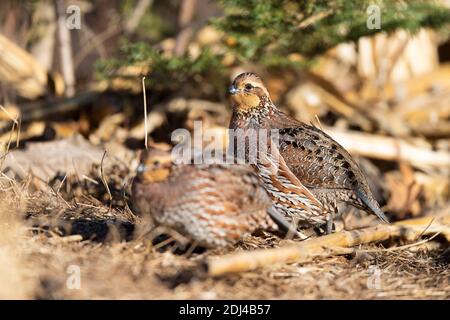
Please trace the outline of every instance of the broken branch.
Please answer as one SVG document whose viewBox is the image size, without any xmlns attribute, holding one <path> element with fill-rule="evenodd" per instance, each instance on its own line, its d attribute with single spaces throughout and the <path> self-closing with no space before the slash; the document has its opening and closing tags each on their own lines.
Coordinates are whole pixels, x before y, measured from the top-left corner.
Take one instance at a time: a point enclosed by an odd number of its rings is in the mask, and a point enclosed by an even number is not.
<svg viewBox="0 0 450 320">
<path fill-rule="evenodd" d="M 363 229 L 348 231 L 344 231 L 308 240 L 303 241 L 297 244 L 273 249 L 264 249 L 247 252 L 236 253 L 224 256 L 220 258 L 210 258 L 207 262 L 208 275 L 214 276 L 251 270 L 261 267 L 268 266 L 278 263 L 291 263 L 295 262 L 300 263 L 308 262 L 317 257 L 326 257 L 335 255 L 346 254 L 355 251 L 349 248 L 359 245 L 387 240 L 392 237 L 402 236 L 410 239 L 427 234 L 435 234 L 439 232 L 450 242 L 450 214 L 440 217 L 427 217 L 402 221 L 392 224 L 381 224 L 376 226 Z"/>
<path fill-rule="evenodd" d="M 362 133 L 354 131 L 350 131 L 346 132 L 332 128 L 325 128 L 325 131 L 351 153 L 358 154 L 362 156 L 378 159 L 392 161 L 405 161 L 416 167 L 424 167 L 429 166 L 450 168 L 450 154 L 442 151 L 434 151 L 421 147 L 415 146 L 403 140 L 385 136 Z"/>
</svg>

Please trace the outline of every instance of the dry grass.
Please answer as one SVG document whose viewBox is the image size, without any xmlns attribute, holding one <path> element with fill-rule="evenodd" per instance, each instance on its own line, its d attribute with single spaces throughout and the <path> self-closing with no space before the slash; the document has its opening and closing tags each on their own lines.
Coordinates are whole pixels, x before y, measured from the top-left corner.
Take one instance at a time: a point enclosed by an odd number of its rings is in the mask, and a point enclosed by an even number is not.
<svg viewBox="0 0 450 320">
<path fill-rule="evenodd" d="M 82 181 L 70 176 L 54 183 L 53 189 L 33 190 L 33 181 L 29 179 L 20 184 L 10 179 L 2 178 L 2 193 L 0 218 L 0 298 L 33 299 L 37 298 L 50 299 L 230 299 L 389 299 L 417 298 L 450 299 L 450 278 L 449 255 L 443 252 L 449 247 L 446 242 L 431 241 L 420 246 L 391 252 L 380 250 L 374 245 L 361 247 L 371 252 L 348 256 L 320 259 L 304 264 L 276 265 L 260 270 L 214 278 L 208 276 L 203 272 L 202 263 L 206 258 L 223 254 L 223 250 L 197 251 L 188 256 L 184 251 L 177 250 L 172 242 L 158 250 L 148 238 L 136 236 L 142 233 L 142 221 L 133 214 L 127 204 L 127 188 L 123 183 L 129 178 L 127 173 L 121 173 L 115 168 L 105 169 L 103 178 L 96 167 L 89 178 Z M 246 239 L 235 250 L 250 250 L 279 246 L 280 239 L 273 235 L 263 233 Z M 81 288 L 75 290 L 67 288 L 68 268 L 73 265 L 78 266 L 81 272 Z M 114 199 L 110 201 L 108 191 L 101 182 L 105 177 Z M 397 246 L 404 243 L 388 243 Z"/>
<path fill-rule="evenodd" d="M 24 224 L 20 221 L 21 204 L 23 203 L 18 185 L 12 181 L 7 180 L 2 191 L 0 199 L 0 281 L 3 284 L 0 287 L 0 299 L 25 299 L 33 297 L 33 291 L 35 287 L 35 280 L 26 265 L 26 261 L 28 257 L 24 247 L 24 241 L 26 241 Z"/>
<path fill-rule="evenodd" d="M 319 260 L 303 265 L 294 264 L 267 268 L 262 270 L 217 278 L 206 278 L 198 265 L 207 253 L 193 255 L 189 258 L 166 251 L 158 253 L 147 241 L 135 241 L 119 243 L 98 243 L 91 241 L 67 243 L 62 240 L 50 241 L 47 236 L 42 234 L 26 238 L 28 248 L 26 256 L 21 261 L 7 260 L 14 264 L 9 268 L 33 273 L 24 278 L 12 277 L 3 286 L 3 297 L 58 299 L 76 299 L 80 298 L 99 299 L 276 299 L 357 299 L 366 298 L 370 299 L 427 298 L 450 299 L 450 272 L 447 263 L 438 251 L 420 251 L 416 252 L 404 251 L 397 253 L 382 252 L 351 259 L 342 257 Z M 78 265 L 81 271 L 81 288 L 77 290 L 70 290 L 66 287 L 67 269 L 69 265 Z M 375 265 L 380 271 L 380 286 L 372 288 L 368 287 Z"/>
</svg>

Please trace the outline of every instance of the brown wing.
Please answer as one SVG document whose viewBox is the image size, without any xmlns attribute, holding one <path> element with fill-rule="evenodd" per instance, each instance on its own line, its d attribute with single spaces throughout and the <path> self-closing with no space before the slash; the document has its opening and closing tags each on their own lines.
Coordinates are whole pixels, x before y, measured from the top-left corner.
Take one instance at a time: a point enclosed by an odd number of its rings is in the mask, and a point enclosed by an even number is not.
<svg viewBox="0 0 450 320">
<path fill-rule="evenodd" d="M 358 205 L 375 214 L 382 220 L 386 222 L 388 221 L 378 204 L 373 198 L 372 194 L 365 178 L 360 168 L 348 152 L 328 135 L 315 127 L 302 124 L 298 126 L 280 130 L 280 152 L 291 170 L 302 183 L 309 188 L 322 189 L 343 189 L 352 190 L 356 199 L 350 202 Z"/>
<path fill-rule="evenodd" d="M 270 177 L 272 185 L 278 190 L 287 194 L 295 194 L 300 202 L 300 206 L 306 211 L 320 212 L 322 208 L 322 204 L 320 202 L 299 180 L 286 164 L 285 160 L 272 140 L 269 140 L 269 152 L 265 153 L 260 153 L 259 158 L 260 164 L 260 174 Z M 266 173 L 262 172 L 266 170 Z"/>
<path fill-rule="evenodd" d="M 305 186 L 319 188 L 335 188 L 354 189 L 358 184 L 358 180 L 365 186 L 365 180 L 358 166 L 347 151 L 329 136 L 325 133 L 317 128 L 304 124 L 298 126 L 280 130 L 280 152 L 290 169 Z"/>
<path fill-rule="evenodd" d="M 230 242 L 234 242 L 257 229 L 276 228 L 275 224 L 270 218 L 266 211 L 271 205 L 271 200 L 259 184 L 259 180 L 250 167 L 246 170 L 238 167 L 223 165 L 214 164 L 210 165 L 183 165 L 176 168 L 172 171 L 172 178 L 170 190 L 165 190 L 170 198 L 164 207 L 165 216 L 159 222 L 174 228 L 196 240 L 203 245 L 209 246 L 224 245 Z"/>
<path fill-rule="evenodd" d="M 212 164 L 205 167 L 210 175 L 210 179 L 215 180 L 215 188 L 219 190 L 223 200 L 238 207 L 240 212 L 245 213 L 267 209 L 271 204 L 271 200 L 261 185 L 259 180 L 254 171 L 250 166 L 234 164 L 229 165 L 223 164 Z"/>
</svg>

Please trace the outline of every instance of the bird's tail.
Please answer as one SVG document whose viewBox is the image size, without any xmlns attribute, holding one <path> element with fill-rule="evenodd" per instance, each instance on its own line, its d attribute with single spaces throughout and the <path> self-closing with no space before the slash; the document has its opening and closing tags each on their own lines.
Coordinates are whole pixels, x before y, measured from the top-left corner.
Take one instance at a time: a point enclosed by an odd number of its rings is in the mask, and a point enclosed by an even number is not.
<svg viewBox="0 0 450 320">
<path fill-rule="evenodd" d="M 364 204 L 368 209 L 384 222 L 389 224 L 389 221 L 381 209 L 377 201 L 370 197 L 363 191 L 359 189 L 358 189 L 356 190 L 355 191 L 357 196 Z"/>
</svg>

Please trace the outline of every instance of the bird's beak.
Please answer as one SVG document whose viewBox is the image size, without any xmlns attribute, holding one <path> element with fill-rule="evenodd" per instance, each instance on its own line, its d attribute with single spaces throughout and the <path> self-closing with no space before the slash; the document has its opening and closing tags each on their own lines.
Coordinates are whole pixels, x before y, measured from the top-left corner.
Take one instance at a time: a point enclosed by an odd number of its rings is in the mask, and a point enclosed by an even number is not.
<svg viewBox="0 0 450 320">
<path fill-rule="evenodd" d="M 145 172 L 146 171 L 146 167 L 145 164 L 142 163 L 138 165 L 137 169 L 137 173 L 141 173 L 140 174 Z"/>
<path fill-rule="evenodd" d="M 229 92 L 232 96 L 233 95 L 239 92 L 239 88 L 238 90 L 234 85 L 231 85 L 229 88 Z"/>
</svg>

